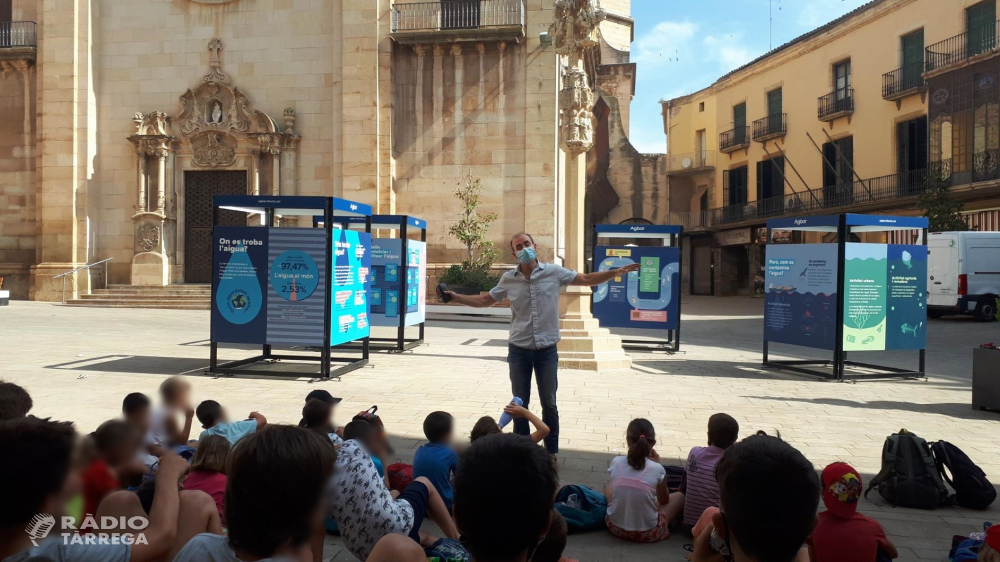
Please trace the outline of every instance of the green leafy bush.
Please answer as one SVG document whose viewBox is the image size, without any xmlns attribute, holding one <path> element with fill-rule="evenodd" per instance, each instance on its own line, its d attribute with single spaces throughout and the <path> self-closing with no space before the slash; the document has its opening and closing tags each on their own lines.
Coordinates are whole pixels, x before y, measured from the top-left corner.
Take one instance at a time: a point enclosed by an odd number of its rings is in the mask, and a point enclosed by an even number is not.
<svg viewBox="0 0 1000 562">
<path fill-rule="evenodd" d="M 472 267 L 468 261 L 464 261 L 461 265 L 453 265 L 443 273 L 439 280 L 444 283 L 450 286 L 455 286 L 466 287 L 483 291 L 487 291 L 495 287 L 499 283 L 500 275 L 491 274 L 488 269 L 476 268 Z"/>
</svg>

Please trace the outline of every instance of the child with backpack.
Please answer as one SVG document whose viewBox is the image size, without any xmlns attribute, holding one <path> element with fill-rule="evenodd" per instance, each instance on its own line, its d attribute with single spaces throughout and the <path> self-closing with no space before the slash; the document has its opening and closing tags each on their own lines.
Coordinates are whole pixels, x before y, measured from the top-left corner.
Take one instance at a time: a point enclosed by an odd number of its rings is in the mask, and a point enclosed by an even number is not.
<svg viewBox="0 0 1000 562">
<path fill-rule="evenodd" d="M 669 538 L 669 524 L 682 512 L 684 497 L 680 492 L 670 493 L 667 486 L 666 473 L 654 448 L 656 441 L 654 428 L 647 419 L 638 418 L 631 421 L 627 428 L 626 439 L 628 450 L 627 455 L 614 458 L 608 471 L 612 480 L 605 489 L 608 505 L 606 522 L 611 533 L 621 539 L 639 542 L 657 542 Z"/>
<path fill-rule="evenodd" d="M 898 558 L 898 551 L 879 523 L 856 511 L 863 487 L 860 474 L 852 467 L 845 463 L 839 462 L 828 465 L 822 472 L 822 487 L 823 501 L 827 510 L 819 514 L 817 525 L 807 543 L 810 550 L 810 557 L 813 562 L 838 562 L 873 561 L 886 557 L 893 559 Z"/>
</svg>

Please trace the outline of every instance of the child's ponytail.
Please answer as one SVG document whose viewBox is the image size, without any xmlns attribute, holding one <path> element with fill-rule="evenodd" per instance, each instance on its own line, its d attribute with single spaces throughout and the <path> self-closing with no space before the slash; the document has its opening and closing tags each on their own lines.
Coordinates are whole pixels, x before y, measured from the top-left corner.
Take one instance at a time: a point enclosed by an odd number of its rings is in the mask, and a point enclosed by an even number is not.
<svg viewBox="0 0 1000 562">
<path fill-rule="evenodd" d="M 626 438 L 628 446 L 627 461 L 630 467 L 636 470 L 643 470 L 645 467 L 645 462 L 651 453 L 656 442 L 654 429 L 652 425 L 648 420 L 641 418 L 636 418 L 628 425 Z"/>
</svg>

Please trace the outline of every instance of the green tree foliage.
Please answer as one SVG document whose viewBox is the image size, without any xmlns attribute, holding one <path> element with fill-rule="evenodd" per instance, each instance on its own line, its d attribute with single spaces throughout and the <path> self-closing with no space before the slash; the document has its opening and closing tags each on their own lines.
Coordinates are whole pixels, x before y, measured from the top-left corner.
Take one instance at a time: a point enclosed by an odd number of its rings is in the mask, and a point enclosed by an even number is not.
<svg viewBox="0 0 1000 562">
<path fill-rule="evenodd" d="M 935 174 L 928 174 L 925 191 L 918 200 L 918 205 L 924 212 L 929 221 L 929 230 L 933 232 L 954 231 L 969 231 L 968 225 L 962 217 L 963 204 L 951 198 L 949 182 L 943 180 Z"/>
<path fill-rule="evenodd" d="M 489 274 L 490 267 L 499 256 L 500 252 L 492 241 L 488 240 L 488 231 L 498 217 L 495 212 L 480 212 L 482 187 L 481 178 L 473 177 L 470 172 L 459 183 L 454 196 L 462 202 L 463 206 L 459 220 L 449 227 L 449 233 L 467 247 L 467 259 L 446 271 L 440 280 L 445 283 L 487 290 L 495 286 L 500 277 Z"/>
</svg>

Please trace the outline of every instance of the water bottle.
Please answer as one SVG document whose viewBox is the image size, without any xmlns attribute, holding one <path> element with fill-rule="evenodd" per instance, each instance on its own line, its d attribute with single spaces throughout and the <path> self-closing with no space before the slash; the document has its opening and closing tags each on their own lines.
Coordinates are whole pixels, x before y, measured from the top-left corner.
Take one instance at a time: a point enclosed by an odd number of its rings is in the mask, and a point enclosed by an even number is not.
<svg viewBox="0 0 1000 562">
<path fill-rule="evenodd" d="M 569 508 L 577 509 L 581 509 L 581 506 L 578 495 L 575 493 L 571 493 L 567 499 L 566 504 Z"/>
<path fill-rule="evenodd" d="M 501 429 L 503 428 L 511 422 L 513 418 L 509 413 L 503 412 L 501 416 L 498 424 Z M 523 406 L 523 402 L 521 398 L 517 397 L 512 397 L 511 403 L 515 404 L 518 406 Z"/>
</svg>

